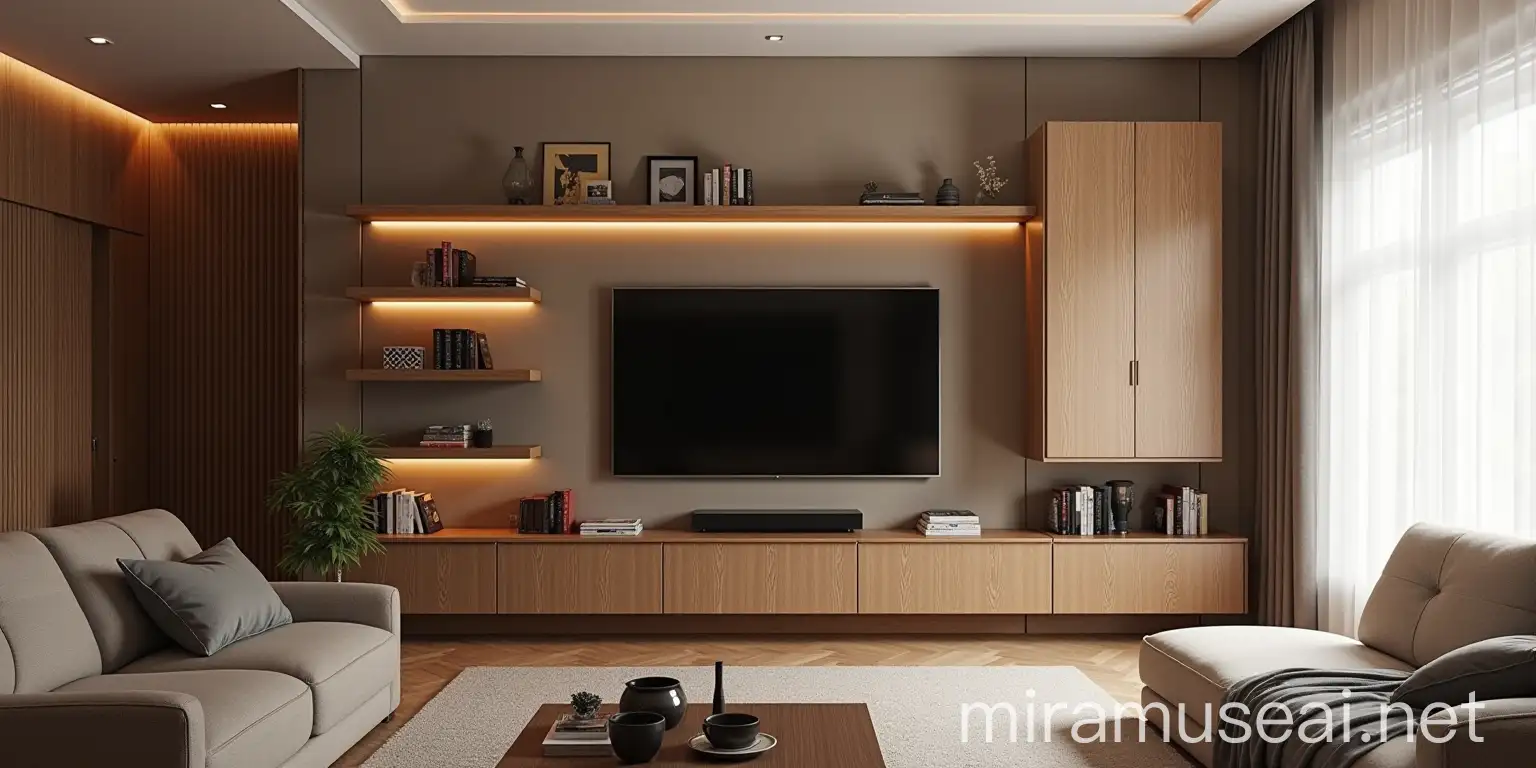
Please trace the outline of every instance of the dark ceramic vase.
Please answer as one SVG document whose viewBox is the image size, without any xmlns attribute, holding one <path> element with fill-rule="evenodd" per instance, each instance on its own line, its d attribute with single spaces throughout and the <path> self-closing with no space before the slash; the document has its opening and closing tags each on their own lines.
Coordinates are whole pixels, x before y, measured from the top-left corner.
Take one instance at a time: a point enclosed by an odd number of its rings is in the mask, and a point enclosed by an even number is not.
<svg viewBox="0 0 1536 768">
<path fill-rule="evenodd" d="M 617 713 L 608 720 L 607 730 L 610 743 L 615 755 L 622 764 L 648 763 L 660 751 L 667 726 L 666 719 L 658 713 L 634 711 Z"/>
<path fill-rule="evenodd" d="M 651 712 L 664 716 L 667 731 L 677 726 L 683 716 L 687 706 L 687 701 L 680 683 L 677 679 L 665 677 L 644 677 L 626 682 L 619 706 L 621 712 Z"/>
<path fill-rule="evenodd" d="M 936 193 L 935 198 L 936 205 L 943 206 L 956 206 L 960 205 L 960 191 L 957 186 L 953 184 L 953 178 L 945 178 Z"/>
<path fill-rule="evenodd" d="M 1120 534 L 1128 534 L 1130 530 L 1129 516 L 1134 504 L 1134 497 L 1133 482 L 1124 480 L 1116 480 L 1108 483 L 1111 490 L 1110 506 L 1112 511 L 1113 533 Z"/>
</svg>

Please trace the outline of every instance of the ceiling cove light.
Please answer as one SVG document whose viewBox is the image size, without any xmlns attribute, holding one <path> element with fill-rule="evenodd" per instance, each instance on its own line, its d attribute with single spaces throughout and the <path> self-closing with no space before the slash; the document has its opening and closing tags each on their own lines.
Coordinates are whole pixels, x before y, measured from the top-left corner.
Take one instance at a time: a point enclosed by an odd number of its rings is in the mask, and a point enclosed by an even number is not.
<svg viewBox="0 0 1536 768">
<path fill-rule="evenodd" d="M 108 38 L 100 36 L 94 36 L 87 38 L 89 42 L 95 45 L 111 45 L 112 41 Z"/>
<path fill-rule="evenodd" d="M 211 103 L 209 106 L 214 109 L 218 109 L 222 110 L 227 108 L 227 105 L 223 103 Z"/>
<path fill-rule="evenodd" d="M 771 42 L 779 42 L 784 40 L 784 36 L 777 34 L 773 34 L 765 36 L 765 40 Z"/>
</svg>

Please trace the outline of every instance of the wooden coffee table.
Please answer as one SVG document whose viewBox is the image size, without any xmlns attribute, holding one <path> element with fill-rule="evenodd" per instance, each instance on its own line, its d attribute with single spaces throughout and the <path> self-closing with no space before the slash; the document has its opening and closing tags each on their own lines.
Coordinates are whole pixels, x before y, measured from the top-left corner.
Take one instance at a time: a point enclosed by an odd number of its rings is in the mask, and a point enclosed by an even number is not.
<svg viewBox="0 0 1536 768">
<path fill-rule="evenodd" d="M 743 764 L 757 768 L 884 768 L 885 764 L 867 708 L 861 704 L 730 704 L 727 711 L 758 715 L 763 731 L 779 739 L 775 748 Z M 543 757 L 541 743 L 557 716 L 569 710 L 569 704 L 547 704 L 540 707 L 496 768 L 609 768 L 618 764 L 616 757 Z M 688 748 L 687 741 L 702 732 L 702 720 L 712 712 L 709 705 L 692 704 L 678 726 L 666 732 L 660 753 L 647 765 L 656 768 L 721 764 Z M 601 708 L 604 715 L 617 711 L 612 704 Z"/>
</svg>

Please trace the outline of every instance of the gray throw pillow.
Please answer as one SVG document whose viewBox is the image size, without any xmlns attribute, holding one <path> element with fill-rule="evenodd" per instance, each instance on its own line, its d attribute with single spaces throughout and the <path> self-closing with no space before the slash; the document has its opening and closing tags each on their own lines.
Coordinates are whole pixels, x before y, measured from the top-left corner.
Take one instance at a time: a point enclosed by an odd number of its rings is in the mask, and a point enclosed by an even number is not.
<svg viewBox="0 0 1536 768">
<path fill-rule="evenodd" d="M 137 599 L 161 630 L 190 653 L 208 657 L 231 643 L 292 622 L 291 613 L 261 573 L 240 551 L 231 539 L 225 540 L 181 562 L 119 559 L 118 563 Z"/>
<path fill-rule="evenodd" d="M 1447 653 L 1423 666 L 1409 676 L 1391 696 L 1391 703 L 1403 702 L 1414 708 L 1422 708 L 1435 703 L 1457 706 L 1468 702 L 1474 692 L 1478 701 L 1509 698 L 1536 697 L 1536 636 L 1520 635 L 1494 638 L 1465 646 Z"/>
</svg>

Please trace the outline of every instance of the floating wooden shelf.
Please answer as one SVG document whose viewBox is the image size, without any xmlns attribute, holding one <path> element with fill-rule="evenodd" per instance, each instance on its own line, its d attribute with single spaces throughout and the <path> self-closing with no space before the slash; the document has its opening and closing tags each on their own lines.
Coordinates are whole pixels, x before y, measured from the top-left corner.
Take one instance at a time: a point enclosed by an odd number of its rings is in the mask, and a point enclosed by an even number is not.
<svg viewBox="0 0 1536 768">
<path fill-rule="evenodd" d="M 382 535 L 380 541 L 400 543 L 460 543 L 473 542 L 510 544 L 523 543 L 571 543 L 588 544 L 641 543 L 730 543 L 756 544 L 775 543 L 847 543 L 870 544 L 905 543 L 964 544 L 1029 543 L 1047 545 L 1053 540 L 1048 534 L 1032 531 L 1010 530 L 988 530 L 980 537 L 926 537 L 910 529 L 890 530 L 864 530 L 848 533 L 712 533 L 670 529 L 647 529 L 637 536 L 591 536 L 548 534 L 526 534 L 503 528 L 446 528 L 436 534 Z"/>
<path fill-rule="evenodd" d="M 422 369 L 349 369 L 346 374 L 347 381 L 377 382 L 537 382 L 542 380 L 542 372 L 537 369 L 454 370 Z"/>
<path fill-rule="evenodd" d="M 903 223 L 960 224 L 987 223 L 1020 224 L 1033 218 L 1036 210 L 1030 206 L 863 206 L 659 206 L 625 205 L 518 206 L 506 205 L 358 205 L 347 207 L 348 216 L 366 222 L 495 222 L 580 223 L 745 222 L 768 223 L 820 222 L 835 223 Z"/>
<path fill-rule="evenodd" d="M 531 288 L 467 287 L 354 287 L 346 289 L 346 296 L 360 303 L 385 302 L 479 302 L 536 303 L 541 301 L 541 291 Z"/>
<path fill-rule="evenodd" d="M 486 448 L 453 448 L 412 446 L 388 447 L 375 452 L 382 459 L 442 459 L 446 460 L 465 459 L 536 459 L 542 457 L 542 448 L 538 445 L 505 445 Z"/>
</svg>

